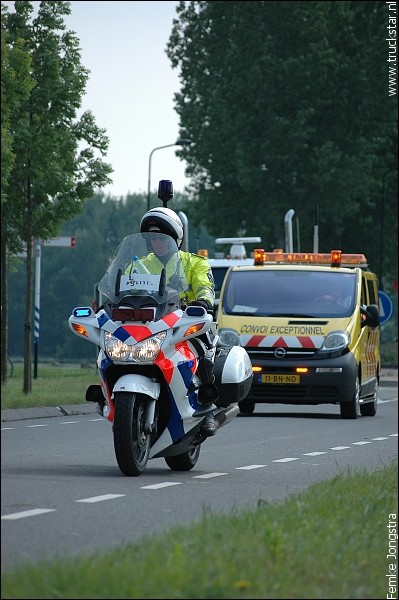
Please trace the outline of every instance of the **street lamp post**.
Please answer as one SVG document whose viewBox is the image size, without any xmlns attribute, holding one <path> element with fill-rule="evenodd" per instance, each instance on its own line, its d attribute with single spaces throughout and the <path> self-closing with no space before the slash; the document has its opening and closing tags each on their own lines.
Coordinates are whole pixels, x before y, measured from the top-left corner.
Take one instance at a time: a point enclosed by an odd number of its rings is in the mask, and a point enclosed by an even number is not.
<svg viewBox="0 0 399 600">
<path fill-rule="evenodd" d="M 148 180 L 147 203 L 147 211 L 150 210 L 150 204 L 151 184 L 151 165 L 152 157 L 153 153 L 157 150 L 166 148 L 171 147 L 177 145 L 187 145 L 191 143 L 191 140 L 187 139 L 183 139 L 179 138 L 175 143 L 162 146 L 154 148 L 151 152 L 149 156 L 148 176 Z"/>
</svg>

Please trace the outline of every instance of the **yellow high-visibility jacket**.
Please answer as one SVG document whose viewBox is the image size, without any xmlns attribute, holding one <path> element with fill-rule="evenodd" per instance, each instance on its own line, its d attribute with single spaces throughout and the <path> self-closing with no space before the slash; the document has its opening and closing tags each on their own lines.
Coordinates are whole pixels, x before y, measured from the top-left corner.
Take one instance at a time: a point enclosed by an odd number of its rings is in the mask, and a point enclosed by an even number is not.
<svg viewBox="0 0 399 600">
<path fill-rule="evenodd" d="M 213 308 L 215 300 L 214 280 L 211 267 L 206 257 L 187 252 L 180 250 L 177 255 L 173 255 L 165 265 L 153 252 L 148 255 L 140 258 L 141 263 L 153 274 L 160 274 L 164 265 L 166 268 L 166 283 L 170 280 L 172 276 L 182 268 L 184 272 L 189 286 L 188 289 L 180 294 L 181 299 L 186 305 L 195 300 L 207 300 Z M 129 274 L 131 266 L 124 271 Z M 181 265 L 176 265 L 179 259 Z"/>
</svg>

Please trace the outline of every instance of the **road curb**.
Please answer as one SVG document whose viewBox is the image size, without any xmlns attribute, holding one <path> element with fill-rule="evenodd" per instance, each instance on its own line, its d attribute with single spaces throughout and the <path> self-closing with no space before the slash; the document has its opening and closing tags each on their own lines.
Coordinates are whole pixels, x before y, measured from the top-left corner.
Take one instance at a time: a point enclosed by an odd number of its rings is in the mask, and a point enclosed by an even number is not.
<svg viewBox="0 0 399 600">
<path fill-rule="evenodd" d="M 20 409 L 6 409 L 1 411 L 1 421 L 3 422 L 30 419 L 78 415 L 96 413 L 96 403 L 86 403 L 88 404 L 74 405 L 66 405 L 55 407 L 39 407 Z"/>
</svg>

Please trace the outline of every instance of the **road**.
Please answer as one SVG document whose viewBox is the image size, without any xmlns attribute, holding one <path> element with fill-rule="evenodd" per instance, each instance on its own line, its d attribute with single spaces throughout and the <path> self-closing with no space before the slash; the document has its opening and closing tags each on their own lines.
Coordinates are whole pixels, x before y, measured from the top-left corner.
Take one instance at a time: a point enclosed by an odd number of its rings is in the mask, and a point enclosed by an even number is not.
<svg viewBox="0 0 399 600">
<path fill-rule="evenodd" d="M 338 406 L 299 407 L 279 405 L 257 405 L 253 415 L 238 417 L 203 444 L 197 466 L 190 472 L 172 472 L 162 458 L 149 461 L 146 471 L 139 477 L 127 478 L 119 471 L 114 454 L 111 424 L 94 413 L 2 422 L 1 563 L 3 572 L 43 559 L 63 558 L 108 549 L 122 542 L 132 542 L 145 535 L 201 519 L 203 515 L 256 507 L 259 502 L 272 503 L 303 490 L 313 483 L 353 469 L 374 469 L 397 459 L 397 428 L 398 418 L 397 387 L 381 387 L 377 415 L 350 420 L 340 419 Z"/>
</svg>

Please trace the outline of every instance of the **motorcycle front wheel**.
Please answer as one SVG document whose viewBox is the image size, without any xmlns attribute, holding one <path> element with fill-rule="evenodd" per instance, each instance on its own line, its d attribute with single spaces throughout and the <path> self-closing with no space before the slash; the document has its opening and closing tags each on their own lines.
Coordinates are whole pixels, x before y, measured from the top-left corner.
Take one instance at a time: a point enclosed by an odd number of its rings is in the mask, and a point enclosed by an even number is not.
<svg viewBox="0 0 399 600">
<path fill-rule="evenodd" d="M 147 464 L 150 450 L 150 434 L 145 432 L 145 418 L 147 402 L 145 395 L 126 392 L 119 392 L 115 394 L 115 408 L 113 428 L 114 449 L 118 465 L 122 473 L 127 476 L 138 476 L 143 472 Z"/>
<path fill-rule="evenodd" d="M 200 452 L 201 446 L 200 444 L 188 452 L 173 456 L 165 457 L 166 464 L 170 467 L 169 468 L 175 471 L 188 471 L 192 469 L 196 464 L 198 460 Z"/>
</svg>

